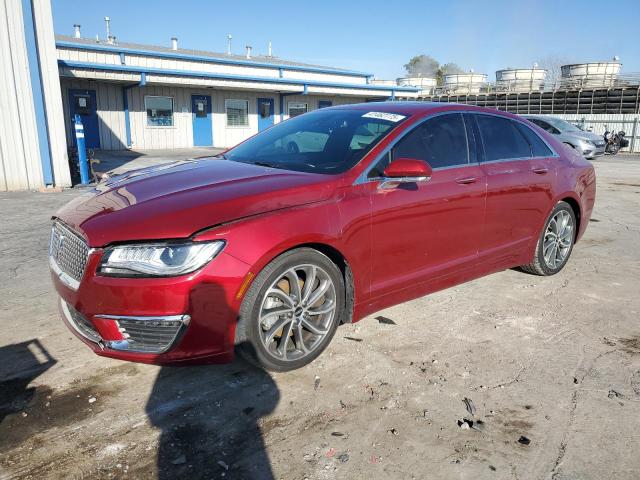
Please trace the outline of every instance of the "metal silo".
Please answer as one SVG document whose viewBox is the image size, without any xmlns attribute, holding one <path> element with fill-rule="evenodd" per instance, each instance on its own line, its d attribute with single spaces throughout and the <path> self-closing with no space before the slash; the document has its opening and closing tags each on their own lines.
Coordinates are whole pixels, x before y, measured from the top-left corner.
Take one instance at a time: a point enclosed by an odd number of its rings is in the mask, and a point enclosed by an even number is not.
<svg viewBox="0 0 640 480">
<path fill-rule="evenodd" d="M 614 57 L 613 61 L 563 65 L 561 68 L 561 78 L 562 86 L 569 88 L 580 88 L 609 87 L 614 85 L 620 71 L 622 65 L 619 61 L 618 57 Z"/>
<path fill-rule="evenodd" d="M 496 71 L 496 89 L 502 91 L 520 92 L 535 91 L 539 91 L 543 89 L 547 73 L 546 69 L 537 68 L 537 65 L 532 68 L 509 68 Z"/>
</svg>

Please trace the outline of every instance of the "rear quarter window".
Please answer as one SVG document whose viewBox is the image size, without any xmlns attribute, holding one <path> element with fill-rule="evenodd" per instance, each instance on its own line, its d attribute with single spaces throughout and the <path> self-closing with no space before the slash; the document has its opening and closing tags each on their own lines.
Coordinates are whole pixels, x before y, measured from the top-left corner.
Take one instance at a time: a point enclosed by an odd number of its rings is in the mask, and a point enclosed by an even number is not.
<svg viewBox="0 0 640 480">
<path fill-rule="evenodd" d="M 546 143 L 542 140 L 538 134 L 534 132 L 531 128 L 521 123 L 514 122 L 516 126 L 525 137 L 531 146 L 533 157 L 543 157 L 552 156 L 553 153 Z"/>
</svg>

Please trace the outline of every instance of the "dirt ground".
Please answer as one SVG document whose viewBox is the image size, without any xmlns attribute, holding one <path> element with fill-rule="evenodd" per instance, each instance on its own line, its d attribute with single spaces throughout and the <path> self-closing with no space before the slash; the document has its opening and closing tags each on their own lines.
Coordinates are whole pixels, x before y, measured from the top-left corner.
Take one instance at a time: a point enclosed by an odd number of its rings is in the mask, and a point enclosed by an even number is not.
<svg viewBox="0 0 640 480">
<path fill-rule="evenodd" d="M 509 270 L 380 312 L 354 325 L 341 326 L 328 350 L 309 367 L 290 373 L 273 375 L 238 362 L 229 365 L 182 368 L 146 366 L 96 357 L 67 330 L 59 317 L 46 265 L 50 214 L 79 192 L 0 194 L 0 479 L 86 478 L 377 479 L 548 479 L 639 479 L 640 473 L 640 157 L 621 156 L 596 160 L 599 190 L 594 216 L 582 241 L 576 246 L 569 264 L 558 276 L 543 278 Z"/>
</svg>

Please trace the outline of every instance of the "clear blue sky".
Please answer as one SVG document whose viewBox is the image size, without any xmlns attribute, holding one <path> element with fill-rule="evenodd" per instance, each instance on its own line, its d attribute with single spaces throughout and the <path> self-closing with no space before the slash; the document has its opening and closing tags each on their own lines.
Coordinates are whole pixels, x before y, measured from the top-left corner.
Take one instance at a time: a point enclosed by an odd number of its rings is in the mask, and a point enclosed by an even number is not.
<svg viewBox="0 0 640 480">
<path fill-rule="evenodd" d="M 623 73 L 640 72 L 640 0 L 597 1 L 535 0 L 432 1 L 422 0 L 385 1 L 381 0 L 263 1 L 173 0 L 52 0 L 56 34 L 73 34 L 73 23 L 80 23 L 85 37 L 104 36 L 104 15 L 112 17 L 112 31 L 119 41 L 170 46 L 170 37 L 177 36 L 181 47 L 226 52 L 226 33 L 232 33 L 234 53 L 243 53 L 245 44 L 253 45 L 255 53 L 266 53 L 268 40 L 272 41 L 275 55 L 287 59 L 366 71 L 380 78 L 394 78 L 403 75 L 403 65 L 414 55 L 424 53 L 432 56 L 442 63 L 453 62 L 465 68 L 488 74 L 493 81 L 495 70 L 506 67 L 527 67 L 545 57 L 554 56 L 568 62 L 601 61 L 619 55 L 623 64 Z"/>
</svg>

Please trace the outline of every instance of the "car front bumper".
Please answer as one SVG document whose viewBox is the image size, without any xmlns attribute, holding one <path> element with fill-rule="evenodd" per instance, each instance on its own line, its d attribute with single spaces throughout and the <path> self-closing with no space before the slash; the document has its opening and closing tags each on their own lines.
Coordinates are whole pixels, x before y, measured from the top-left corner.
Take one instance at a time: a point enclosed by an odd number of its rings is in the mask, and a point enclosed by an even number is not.
<svg viewBox="0 0 640 480">
<path fill-rule="evenodd" d="M 585 158 L 590 159 L 594 158 L 598 156 L 604 155 L 605 151 L 605 145 L 601 145 L 596 146 L 588 145 L 584 144 L 577 147 L 580 152 Z"/>
<path fill-rule="evenodd" d="M 184 276 L 160 278 L 129 278 L 102 276 L 96 273 L 102 254 L 100 249 L 90 251 L 84 274 L 76 289 L 61 280 L 59 273 L 52 269 L 52 278 L 60 299 L 60 308 L 63 319 L 72 332 L 98 355 L 138 362 L 160 364 L 224 362 L 233 359 L 235 329 L 241 297 L 238 293 L 249 272 L 248 265 L 222 252 L 201 270 Z"/>
</svg>

